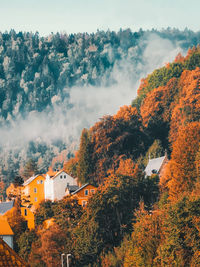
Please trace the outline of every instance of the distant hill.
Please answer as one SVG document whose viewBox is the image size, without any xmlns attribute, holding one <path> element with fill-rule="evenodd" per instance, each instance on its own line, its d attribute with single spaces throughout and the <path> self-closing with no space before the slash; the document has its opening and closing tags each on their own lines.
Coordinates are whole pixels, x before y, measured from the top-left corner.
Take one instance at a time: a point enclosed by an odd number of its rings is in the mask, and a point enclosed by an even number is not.
<svg viewBox="0 0 200 267">
<path fill-rule="evenodd" d="M 189 30 L 181 31 L 174 29 L 168 29 L 161 31 L 157 30 L 133 32 L 128 29 L 117 32 L 111 31 L 98 31 L 92 34 L 85 33 L 73 34 L 52 34 L 46 37 L 40 37 L 38 33 L 18 32 L 13 31 L 0 33 L 0 115 L 1 153 L 0 158 L 2 163 L 1 170 L 2 178 L 7 181 L 12 179 L 23 167 L 30 157 L 35 159 L 41 171 L 46 171 L 54 158 L 53 164 L 56 168 L 67 159 L 71 157 L 77 145 L 78 136 L 82 128 L 91 126 L 97 115 L 91 118 L 93 110 L 89 107 L 84 114 L 80 111 L 81 101 L 72 101 L 72 94 L 75 99 L 81 98 L 84 102 L 89 96 L 91 91 L 95 93 L 98 99 L 98 88 L 104 88 L 104 95 L 110 98 L 110 108 L 114 103 L 116 98 L 112 96 L 119 81 L 124 85 L 123 92 L 127 90 L 126 85 L 127 77 L 130 81 L 130 103 L 133 99 L 136 83 L 141 77 L 160 65 L 164 58 L 169 59 L 168 52 L 173 52 L 171 56 L 180 50 L 184 53 L 189 48 L 197 45 L 200 41 L 200 32 L 195 33 Z M 139 108 L 147 92 L 160 85 L 164 86 L 172 77 L 179 78 L 185 66 L 178 62 L 155 72 L 145 80 L 148 84 L 141 88 L 137 99 L 133 105 Z M 77 109 L 80 114 L 80 123 L 76 125 L 77 118 L 72 116 Z M 187 69 L 193 68 L 193 57 L 188 64 Z M 158 80 L 163 76 L 165 81 L 159 84 Z M 120 73 L 125 73 L 129 76 L 120 77 Z M 151 61 L 150 53 L 153 53 L 154 62 Z M 160 59 L 160 55 L 165 53 L 165 57 Z M 149 45 L 153 39 L 154 46 Z M 109 93 L 110 87 L 115 89 Z M 56 156 L 61 155 L 56 162 Z M 104 102 L 101 107 L 103 113 Z M 197 61 L 194 65 L 199 66 Z M 107 112 L 113 109 L 108 108 Z M 87 101 L 93 102 L 93 99 Z"/>
</svg>

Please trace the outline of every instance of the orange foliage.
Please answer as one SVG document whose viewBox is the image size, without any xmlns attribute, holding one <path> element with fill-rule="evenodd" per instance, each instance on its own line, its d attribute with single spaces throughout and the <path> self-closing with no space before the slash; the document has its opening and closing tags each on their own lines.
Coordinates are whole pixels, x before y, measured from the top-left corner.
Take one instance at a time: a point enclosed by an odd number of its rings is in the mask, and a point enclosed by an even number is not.
<svg viewBox="0 0 200 267">
<path fill-rule="evenodd" d="M 120 108 L 116 115 L 113 116 L 114 121 L 115 120 L 122 119 L 127 122 L 128 122 L 136 118 L 138 118 L 139 115 L 137 110 L 136 108 L 129 105 L 130 106 L 126 106 L 127 105 L 120 107 Z"/>
<path fill-rule="evenodd" d="M 200 119 L 200 111 L 199 113 L 200 107 L 200 68 L 196 68 L 196 69 L 191 71 L 185 70 L 182 74 L 180 79 L 179 86 L 182 89 L 180 94 L 180 98 L 178 103 L 173 110 L 172 114 L 170 130 L 170 141 L 172 142 L 176 139 L 179 126 L 185 126 L 188 122 L 197 121 Z"/>
<path fill-rule="evenodd" d="M 141 79 L 140 85 L 138 91 L 137 90 L 138 97 L 144 89 L 145 88 L 147 87 L 148 83 L 147 78 L 142 78 L 144 79 Z"/>
<path fill-rule="evenodd" d="M 161 86 L 149 92 L 144 100 L 140 110 L 143 121 L 144 126 L 148 126 L 150 122 L 153 123 L 158 123 L 158 121 L 169 121 L 174 104 L 173 102 L 174 98 L 177 93 L 177 80 L 176 78 L 172 78 L 167 84 L 166 86 Z"/>
<path fill-rule="evenodd" d="M 171 199 L 177 199 L 181 194 L 186 193 L 190 193 L 194 187 L 194 185 L 197 179 L 197 171 L 195 163 L 196 155 L 199 149 L 200 135 L 200 122 L 191 122 L 187 126 L 180 129 L 176 140 L 173 144 L 173 148 L 171 158 L 166 167 L 163 175 L 160 182 L 162 187 L 166 186 L 169 190 L 169 194 Z"/>
<path fill-rule="evenodd" d="M 63 170 L 70 175 L 74 177 L 78 176 L 77 175 L 77 167 L 79 158 L 78 153 L 79 152 L 75 152 L 75 156 L 74 158 L 70 158 L 67 162 L 64 163 Z"/>
<path fill-rule="evenodd" d="M 116 172 L 116 174 L 120 174 L 126 176 L 132 176 L 134 172 L 134 161 L 133 163 L 132 159 L 127 159 L 125 160 L 121 159 L 119 163 L 119 167 Z"/>
<path fill-rule="evenodd" d="M 174 62 L 177 63 L 183 63 L 185 60 L 184 55 L 183 57 L 181 53 L 178 53 L 178 54 L 175 58 Z"/>
<path fill-rule="evenodd" d="M 43 262 L 49 267 L 53 267 L 59 265 L 60 263 L 61 254 L 64 252 L 64 246 L 66 241 L 65 239 L 66 237 L 63 230 L 60 229 L 58 225 L 54 224 L 51 227 L 46 230 L 37 231 L 40 239 L 40 242 L 36 241 L 32 246 L 32 250 L 30 256 L 30 262 L 35 264 L 35 267 L 37 264 L 41 264 L 41 262 Z"/>
<path fill-rule="evenodd" d="M 134 225 L 134 230 L 132 234 L 132 244 L 127 251 L 125 258 L 124 265 L 125 267 L 132 266 L 154 266 L 154 260 L 156 256 L 157 252 L 157 248 L 159 247 L 161 239 L 161 216 L 158 210 L 154 211 L 153 214 L 149 214 L 144 208 L 143 202 L 141 206 L 140 204 L 140 209 L 136 213 L 136 222 Z"/>
</svg>

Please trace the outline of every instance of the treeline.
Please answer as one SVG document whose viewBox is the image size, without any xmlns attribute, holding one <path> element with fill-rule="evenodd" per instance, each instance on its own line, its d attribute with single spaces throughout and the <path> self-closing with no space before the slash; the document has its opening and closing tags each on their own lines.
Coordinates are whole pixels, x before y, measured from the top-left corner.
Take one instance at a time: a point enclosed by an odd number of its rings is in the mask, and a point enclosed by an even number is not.
<svg viewBox="0 0 200 267">
<path fill-rule="evenodd" d="M 54 266 L 60 262 L 60 254 L 69 253 L 73 255 L 71 262 L 74 266 L 194 266 L 200 266 L 200 231 L 199 227 L 200 217 L 200 188 L 199 184 L 200 162 L 200 123 L 199 118 L 200 96 L 200 48 L 198 47 L 189 50 L 186 57 L 178 56 L 173 63 L 155 71 L 143 80 L 139 89 L 137 99 L 133 101 L 132 106 L 123 106 L 115 115 L 105 117 L 88 130 L 84 129 L 81 136 L 80 147 L 76 154 L 75 158 L 69 160 L 64 166 L 67 171 L 78 176 L 81 181 L 94 183 L 99 185 L 98 191 L 89 201 L 87 207 L 83 210 L 77 204 L 75 200 L 65 199 L 57 203 L 46 202 L 42 203 L 36 213 L 36 220 L 37 226 L 34 232 L 27 231 L 16 241 L 19 253 L 29 260 L 32 266 Z M 163 155 L 167 149 L 169 160 L 160 178 L 155 174 L 145 179 L 143 171 L 149 156 L 156 157 Z M 50 227 L 45 226 L 45 221 L 50 219 L 54 221 Z"/>
<path fill-rule="evenodd" d="M 133 32 L 129 29 L 117 32 L 111 31 L 98 31 L 92 34 L 85 33 L 71 34 L 52 34 L 46 37 L 40 37 L 38 33 L 20 32 L 16 33 L 13 29 L 9 32 L 0 33 L 0 100 L 1 124 L 5 120 L 9 120 L 16 117 L 20 114 L 24 116 L 29 112 L 34 110 L 41 111 L 54 102 L 60 99 L 69 97 L 69 90 L 63 90 L 72 86 L 97 85 L 101 85 L 103 81 L 107 86 L 114 82 L 110 76 L 113 67 L 116 62 L 122 60 L 127 60 L 133 65 L 137 62 L 142 62 L 143 58 L 143 52 L 148 44 L 147 39 L 151 34 L 155 34 L 170 41 L 175 44 L 177 42 L 184 50 L 198 44 L 200 40 L 200 33 L 195 33 L 189 30 L 181 31 L 171 28 L 158 32 L 157 30 Z M 103 75 L 106 79 L 102 80 Z"/>
</svg>

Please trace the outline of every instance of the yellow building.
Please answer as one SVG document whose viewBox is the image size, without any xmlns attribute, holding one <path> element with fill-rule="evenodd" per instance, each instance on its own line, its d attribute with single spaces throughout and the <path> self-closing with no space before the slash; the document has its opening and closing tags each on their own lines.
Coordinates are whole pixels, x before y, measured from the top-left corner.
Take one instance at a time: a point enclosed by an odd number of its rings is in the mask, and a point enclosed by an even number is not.
<svg viewBox="0 0 200 267">
<path fill-rule="evenodd" d="M 27 220 L 28 226 L 29 229 L 33 229 L 35 227 L 34 218 L 34 213 L 35 211 L 38 207 L 41 202 L 45 199 L 44 190 L 44 185 L 45 177 L 42 175 L 38 175 L 31 177 L 25 181 L 23 185 L 22 202 L 21 213 L 23 217 Z"/>
</svg>

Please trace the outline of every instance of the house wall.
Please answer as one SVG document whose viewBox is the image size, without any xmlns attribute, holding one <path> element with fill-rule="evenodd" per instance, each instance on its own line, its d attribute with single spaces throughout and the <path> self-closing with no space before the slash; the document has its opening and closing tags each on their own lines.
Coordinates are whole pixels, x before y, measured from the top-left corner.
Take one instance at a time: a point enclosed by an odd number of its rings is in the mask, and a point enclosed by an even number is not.
<svg viewBox="0 0 200 267">
<path fill-rule="evenodd" d="M 2 235 L 0 236 L 13 250 L 13 236 L 7 235 Z"/>
<path fill-rule="evenodd" d="M 23 199 L 22 201 L 22 205 L 26 207 L 21 207 L 21 213 L 24 218 L 27 222 L 28 226 L 29 229 L 33 229 L 35 226 L 34 217 L 34 213 L 33 213 L 38 207 L 42 200 L 43 201 L 45 199 L 44 190 L 44 183 L 45 179 L 42 175 L 38 175 L 31 183 L 25 186 L 23 191 L 25 195 L 24 198 L 31 202 L 27 203 Z M 27 207 L 27 205 L 30 205 L 30 208 Z M 25 212 L 26 209 L 26 214 Z"/>
<path fill-rule="evenodd" d="M 78 199 L 78 204 L 84 206 L 87 204 L 89 198 L 96 192 L 97 188 L 95 186 L 88 184 L 90 185 L 88 185 L 79 191 L 75 194 L 72 196 L 75 197 Z M 88 190 L 88 195 L 86 194 L 86 190 Z M 93 190 L 95 191 L 92 191 Z"/>
<path fill-rule="evenodd" d="M 54 179 L 53 177 L 53 188 L 54 200 L 58 200 L 62 199 L 65 195 L 65 192 L 67 185 L 77 185 L 77 183 L 75 179 L 63 171 L 64 172 L 59 173 Z"/>
<path fill-rule="evenodd" d="M 35 227 L 34 213 L 28 208 L 26 207 L 21 207 L 21 214 L 26 221 L 27 221 L 27 225 L 29 229 L 34 229 Z M 25 212 L 26 210 L 26 214 Z"/>
<path fill-rule="evenodd" d="M 54 198 L 53 184 L 53 180 L 51 179 L 50 179 L 49 175 L 47 175 L 44 183 L 44 188 L 45 200 L 52 200 L 53 202 Z"/>
</svg>

